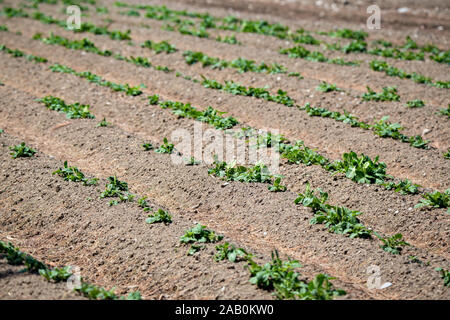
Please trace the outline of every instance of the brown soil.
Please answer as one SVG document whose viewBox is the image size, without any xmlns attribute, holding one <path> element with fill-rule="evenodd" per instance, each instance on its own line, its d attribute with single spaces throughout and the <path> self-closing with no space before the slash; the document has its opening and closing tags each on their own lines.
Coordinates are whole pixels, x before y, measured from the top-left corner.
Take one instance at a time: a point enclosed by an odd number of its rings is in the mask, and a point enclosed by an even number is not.
<svg viewBox="0 0 450 320">
<path fill-rule="evenodd" d="M 299 139 L 334 160 L 350 150 L 374 157 L 378 155 L 387 165 L 389 173 L 401 178 L 407 178 L 427 188 L 446 189 L 450 184 L 450 163 L 442 155 L 450 146 L 450 132 L 447 119 L 435 113 L 450 101 L 447 91 L 385 76 L 369 69 L 367 64 L 354 68 L 290 59 L 277 53 L 281 42 L 271 37 L 237 33 L 244 46 L 235 46 L 161 30 L 161 22 L 119 15 L 108 0 L 103 2 L 111 7 L 112 29 L 131 29 L 134 46 L 90 34 L 76 34 L 29 19 L 0 17 L 0 24 L 7 25 L 12 32 L 0 32 L 0 42 L 8 47 L 48 58 L 50 63 L 38 64 L 0 52 L 0 128 L 6 131 L 0 134 L 0 206 L 0 238 L 12 237 L 16 246 L 53 266 L 76 265 L 88 281 L 109 288 L 114 286 L 120 295 L 137 289 L 147 299 L 271 299 L 271 294 L 250 284 L 244 263 L 214 262 L 214 243 L 193 256 L 186 256 L 187 247 L 180 244 L 179 237 L 197 222 L 225 236 L 225 240 L 252 252 L 260 262 L 269 261 L 272 249 L 303 263 L 302 278 L 309 279 L 321 272 L 337 277 L 332 283 L 348 292 L 344 299 L 450 299 L 450 293 L 434 268 L 450 269 L 450 220 L 444 209 L 413 209 L 422 196 L 406 196 L 372 185 L 357 184 L 341 175 L 333 176 L 319 167 L 281 163 L 280 171 L 288 188 L 285 193 L 270 193 L 264 184 L 226 183 L 207 174 L 208 165 L 186 166 L 173 164 L 170 156 L 141 150 L 143 140 L 158 145 L 176 129 L 182 128 L 193 134 L 195 121 L 176 117 L 170 111 L 148 105 L 145 95 L 157 93 L 166 99 L 190 102 L 201 110 L 210 105 L 238 119 L 242 126 L 277 129 L 292 141 Z M 269 86 L 273 92 L 282 87 L 301 105 L 307 102 L 335 110 L 348 110 L 369 123 L 386 115 L 406 126 L 405 134 L 414 135 L 430 130 L 425 137 L 431 140 L 432 150 L 420 150 L 395 140 L 379 138 L 372 133 L 327 119 L 307 116 L 303 111 L 274 103 L 213 90 L 175 76 L 89 53 L 49 45 L 29 39 L 37 32 L 51 32 L 73 39 L 89 38 L 102 48 L 126 55 L 150 57 L 154 65 L 165 65 L 197 78 L 201 75 L 221 81 L 232 80 L 248 86 Z M 392 255 L 380 249 L 378 240 L 352 239 L 330 233 L 321 225 L 310 225 L 311 210 L 294 204 L 297 193 L 304 191 L 306 181 L 329 192 L 331 203 L 363 212 L 361 222 L 379 232 L 389 235 L 400 232 L 411 245 L 400 255 Z M 185 50 L 196 50 L 228 60 L 239 57 L 283 64 L 306 77 L 301 80 L 285 76 L 249 73 L 239 74 L 232 70 L 213 70 L 185 64 L 181 53 Z M 112 175 L 127 182 L 132 192 L 147 197 L 153 208 L 163 208 L 173 214 L 173 224 L 145 224 L 145 214 L 132 202 L 108 207 L 108 199 L 98 199 L 107 177 Z M 73 294 L 65 295 L 64 286 L 48 283 L 37 275 L 22 274 L 13 280 L 0 278 L 0 291 L 11 293 L 0 298 L 72 298 Z M 47 68 L 51 63 L 61 63 L 80 71 L 88 70 L 114 82 L 146 85 L 143 96 L 129 97 L 71 75 L 54 73 Z M 50 94 L 71 102 L 91 104 L 96 120 L 69 120 L 62 114 L 48 110 L 34 100 Z M 99 186 L 84 186 L 79 183 L 67 182 L 52 174 L 66 159 L 89 176 L 100 178 Z M 377 89 L 389 85 L 398 85 L 402 102 L 367 103 L 358 98 L 365 90 L 365 84 Z M 430 62 L 392 61 L 395 66 L 446 81 L 448 66 Z M 189 8 L 225 17 L 224 7 L 231 6 L 245 16 L 261 14 L 230 1 L 209 7 L 196 0 L 196 5 L 168 3 L 173 8 Z M 138 45 L 148 39 L 157 41 L 168 40 L 181 50 L 177 53 L 156 55 Z M 366 285 L 370 264 L 381 268 L 383 282 L 394 283 L 389 288 L 381 290 L 368 289 Z M 39 151 L 34 158 L 12 160 L 8 147 L 22 141 Z M 337 83 L 346 93 L 320 93 L 314 89 L 322 80 Z M 438 32 L 426 29 L 440 22 L 437 13 L 434 22 L 425 19 L 426 27 L 420 36 L 423 41 L 441 36 Z M 403 106 L 406 101 L 419 98 L 428 102 L 425 108 L 410 110 Z M 298 25 L 292 18 L 273 10 L 271 20 Z M 399 42 L 411 32 L 406 21 L 402 28 L 391 30 Z M 374 56 L 350 54 L 344 58 L 370 61 Z M 59 7 L 44 6 L 52 15 L 62 17 Z M 104 117 L 114 125 L 104 128 L 95 126 Z M 16 274 L 15 267 L 0 264 L 0 272 L 8 270 Z M 304 25 L 320 30 L 311 16 Z M 410 262 L 409 255 L 418 257 L 423 263 Z M 153 31 L 138 26 L 145 21 Z M 88 19 L 96 24 L 97 18 L 93 13 Z M 340 24 L 342 17 L 332 15 Z"/>
</svg>

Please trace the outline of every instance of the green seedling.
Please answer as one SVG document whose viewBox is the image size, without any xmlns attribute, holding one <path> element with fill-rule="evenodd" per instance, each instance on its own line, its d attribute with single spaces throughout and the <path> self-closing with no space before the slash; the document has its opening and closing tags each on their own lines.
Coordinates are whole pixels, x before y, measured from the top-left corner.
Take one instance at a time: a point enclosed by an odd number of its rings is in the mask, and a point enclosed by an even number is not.
<svg viewBox="0 0 450 320">
<path fill-rule="evenodd" d="M 417 108 L 424 107 L 425 105 L 424 101 L 417 99 L 409 101 L 407 101 L 406 106 L 406 107 L 411 108 Z"/>
<path fill-rule="evenodd" d="M 39 269 L 39 274 L 45 278 L 48 281 L 58 282 L 65 281 L 70 277 L 72 276 L 71 267 L 67 266 L 62 268 L 44 269 Z"/>
<path fill-rule="evenodd" d="M 281 185 L 281 178 L 279 177 L 274 180 L 273 185 L 268 186 L 268 190 L 272 192 L 285 192 L 287 189 L 287 187 L 283 185 Z"/>
<path fill-rule="evenodd" d="M 150 215 L 149 214 L 147 220 L 146 218 L 146 223 L 151 224 L 156 223 L 160 223 L 169 224 L 172 222 L 172 218 L 170 214 L 169 214 L 165 211 L 161 209 L 157 209 L 159 210 Z"/>
<path fill-rule="evenodd" d="M 166 41 L 156 42 L 148 40 L 141 45 L 141 47 L 147 48 L 153 51 L 157 54 L 164 52 L 168 54 L 171 53 L 178 51 L 175 46 L 171 45 L 170 43 Z"/>
<path fill-rule="evenodd" d="M 106 127 L 111 124 L 105 120 L 107 119 L 105 118 L 103 118 L 102 121 L 97 124 L 96 127 Z"/>
<path fill-rule="evenodd" d="M 214 256 L 215 261 L 221 261 L 227 259 L 231 262 L 236 262 L 240 260 L 246 260 L 249 255 L 245 250 L 241 248 L 237 248 L 233 245 L 232 245 L 227 242 L 223 243 L 225 244 L 217 245 L 216 248 L 216 253 Z"/>
<path fill-rule="evenodd" d="M 435 270 L 440 272 L 440 273 L 442 280 L 443 278 L 444 286 L 450 286 L 450 271 L 444 269 L 440 267 L 439 268 L 435 268 Z"/>
<path fill-rule="evenodd" d="M 362 96 L 363 100 L 368 101 L 372 100 L 375 101 L 399 101 L 401 97 L 397 94 L 397 90 L 396 87 L 383 87 L 382 92 L 378 93 L 374 91 L 368 86 L 365 88 L 369 91 Z"/>
<path fill-rule="evenodd" d="M 26 146 L 25 142 L 23 142 L 18 145 L 13 146 L 9 147 L 12 152 L 9 154 L 11 154 L 13 159 L 15 159 L 21 157 L 33 157 L 36 152 L 37 151 L 33 149 L 27 146 Z"/>
<path fill-rule="evenodd" d="M 402 234 L 398 233 L 390 237 L 384 238 L 375 232 L 374 233 L 379 239 L 383 244 L 379 246 L 385 251 L 395 255 L 400 254 L 404 246 L 409 246 L 410 244 L 401 239 L 403 238 Z"/>
<path fill-rule="evenodd" d="M 444 158 L 446 159 L 450 159 L 450 148 L 448 151 L 443 154 Z"/>
<path fill-rule="evenodd" d="M 319 197 L 315 196 L 315 191 L 311 190 L 310 186 L 308 183 L 304 194 L 300 193 L 298 198 L 295 200 L 295 204 L 301 203 L 304 207 L 309 207 L 313 210 L 314 216 L 309 223 L 314 224 L 325 224 L 329 231 L 334 233 L 347 235 L 351 238 L 370 238 L 371 231 L 362 225 L 357 217 L 363 213 L 351 210 L 345 207 L 334 206 L 327 204 L 328 194 L 320 189 L 318 189 Z"/>
<path fill-rule="evenodd" d="M 223 38 L 220 36 L 219 36 L 215 39 L 216 41 L 230 44 L 237 45 L 241 45 L 243 44 L 239 41 L 237 39 L 235 35 L 231 35 L 233 36 L 224 36 Z"/>
<path fill-rule="evenodd" d="M 110 176 L 112 177 L 108 177 L 108 181 L 106 185 L 106 190 L 101 193 L 100 198 L 113 197 L 118 197 L 121 202 L 128 202 L 126 201 L 132 202 L 135 196 L 135 195 L 132 194 L 128 192 L 128 184 L 125 182 L 119 180 L 114 176 Z M 111 201 L 115 201 L 114 204 L 117 204 L 117 200 L 113 200 Z"/>
<path fill-rule="evenodd" d="M 142 146 L 143 147 L 145 151 L 149 151 L 155 148 L 153 146 L 151 143 L 145 142 L 147 143 L 143 143 Z"/>
<path fill-rule="evenodd" d="M 83 173 L 76 167 L 69 167 L 67 161 L 64 162 L 64 167 L 57 170 L 52 173 L 53 175 L 56 174 L 64 178 L 65 181 L 81 182 L 85 185 L 97 185 L 99 179 L 95 178 L 91 179 L 87 179 Z"/>
<path fill-rule="evenodd" d="M 404 195 L 409 194 L 417 194 L 418 192 L 418 188 L 421 187 L 417 184 L 412 183 L 410 180 L 406 179 L 398 182 L 393 182 L 393 181 L 381 184 L 388 190 L 394 190 L 395 192 L 399 192 Z"/>
<path fill-rule="evenodd" d="M 324 81 L 322 81 L 320 85 L 316 87 L 316 90 L 323 92 L 340 91 L 342 90 L 338 88 L 337 87 L 335 84 L 330 84 Z"/>
<path fill-rule="evenodd" d="M 273 176 L 268 169 L 267 166 L 262 163 L 258 163 L 253 166 L 248 168 L 243 166 L 237 166 L 235 161 L 228 164 L 225 162 L 219 162 L 216 158 L 213 164 L 215 167 L 208 170 L 208 173 L 216 176 L 224 180 L 229 181 L 250 182 L 271 183 Z"/>
<path fill-rule="evenodd" d="M 146 202 L 147 197 L 145 196 L 143 197 L 139 199 L 138 198 L 137 204 L 138 202 L 138 206 L 142 208 L 144 212 L 147 212 L 151 210 L 151 208 L 147 201 Z"/>
<path fill-rule="evenodd" d="M 180 242 L 184 244 L 192 244 L 188 252 L 188 255 L 192 255 L 196 252 L 205 247 L 199 244 L 212 243 L 218 242 L 223 239 L 223 236 L 214 234 L 216 233 L 208 229 L 202 225 L 198 224 L 190 229 L 186 231 L 186 233 L 180 238 Z"/>
<path fill-rule="evenodd" d="M 431 193 L 427 193 L 423 194 L 420 203 L 416 204 L 415 208 L 425 207 L 438 208 L 448 208 L 447 213 L 450 213 L 450 188 L 446 190 L 446 191 L 442 193 L 438 191 L 435 191 Z"/>
<path fill-rule="evenodd" d="M 174 149 L 174 144 L 170 143 L 169 143 L 167 138 L 164 138 L 163 140 L 163 144 L 157 149 L 154 151 L 157 153 L 166 153 L 170 154 L 174 152 L 175 148 Z"/>
<path fill-rule="evenodd" d="M 200 161 L 195 160 L 195 158 L 193 157 L 188 158 L 190 159 L 183 159 L 185 160 L 185 164 L 188 166 L 191 166 L 198 165 L 202 162 Z"/>
</svg>

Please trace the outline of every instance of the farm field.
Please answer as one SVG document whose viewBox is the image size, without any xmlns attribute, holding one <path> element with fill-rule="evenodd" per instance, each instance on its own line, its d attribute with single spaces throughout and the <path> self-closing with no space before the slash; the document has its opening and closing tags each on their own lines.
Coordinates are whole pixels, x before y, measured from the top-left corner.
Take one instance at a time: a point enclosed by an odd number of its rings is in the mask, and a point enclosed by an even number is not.
<svg viewBox="0 0 450 320">
<path fill-rule="evenodd" d="M 381 30 L 366 29 L 368 1 L 191 0 L 187 1 L 37 0 L 0 0 L 0 299 L 187 299 L 218 300 L 315 299 L 450 300 L 450 8 L 445 1 L 381 1 Z M 72 4 L 81 9 L 80 29 L 68 29 L 66 7 Z M 74 289 L 65 284 L 77 278 Z"/>
</svg>

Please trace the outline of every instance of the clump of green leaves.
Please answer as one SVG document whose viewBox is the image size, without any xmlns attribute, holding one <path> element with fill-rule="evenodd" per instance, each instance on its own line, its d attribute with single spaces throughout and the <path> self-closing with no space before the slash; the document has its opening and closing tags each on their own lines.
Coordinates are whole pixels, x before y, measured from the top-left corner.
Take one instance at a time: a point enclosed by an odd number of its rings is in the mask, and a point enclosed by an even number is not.
<svg viewBox="0 0 450 320">
<path fill-rule="evenodd" d="M 319 154 L 315 151 L 304 145 L 304 141 L 298 140 L 300 141 L 296 141 L 294 145 L 280 143 L 278 150 L 281 154 L 282 157 L 286 159 L 291 163 L 299 164 L 302 163 L 308 166 L 311 165 L 320 165 L 324 167 L 329 164 L 329 159 L 326 158 Z"/>
<path fill-rule="evenodd" d="M 161 209 L 159 209 L 155 212 L 153 212 L 153 214 L 148 215 L 148 218 L 146 219 L 146 223 L 151 224 L 156 223 L 160 223 L 169 224 L 172 222 L 172 218 L 170 214 L 165 211 Z"/>
<path fill-rule="evenodd" d="M 233 245 L 227 242 L 223 243 L 225 244 L 218 245 L 215 247 L 217 252 L 214 256 L 215 261 L 221 261 L 227 259 L 231 262 L 236 262 L 240 260 L 245 260 L 250 255 L 242 248 L 237 248 Z"/>
<path fill-rule="evenodd" d="M 440 268 L 435 268 L 436 271 L 439 271 L 444 282 L 444 286 L 450 286 L 450 271 L 439 267 Z"/>
<path fill-rule="evenodd" d="M 338 87 L 334 84 L 330 84 L 324 81 L 322 81 L 319 86 L 316 87 L 316 90 L 324 92 L 339 91 L 341 91 L 341 89 L 337 88 Z"/>
<path fill-rule="evenodd" d="M 271 183 L 273 176 L 270 172 L 267 166 L 262 163 L 256 163 L 253 167 L 248 167 L 236 165 L 236 161 L 233 161 L 228 164 L 225 162 L 221 162 L 216 159 L 213 164 L 215 167 L 208 170 L 208 173 L 214 175 L 223 179 L 223 180 L 230 181 L 250 182 Z"/>
<path fill-rule="evenodd" d="M 446 159 L 450 159 L 450 150 L 449 150 L 443 154 L 444 158 Z"/>
<path fill-rule="evenodd" d="M 58 282 L 65 281 L 70 277 L 72 276 L 71 267 L 67 266 L 62 268 L 44 269 L 39 269 L 39 274 L 45 278 L 48 281 Z"/>
<path fill-rule="evenodd" d="M 138 199 L 137 204 L 138 202 L 138 206 L 142 208 L 144 212 L 147 212 L 151 210 L 151 208 L 147 201 L 146 202 L 147 197 L 145 196 L 143 197 Z"/>
<path fill-rule="evenodd" d="M 315 196 L 315 191 L 311 190 L 310 186 L 308 183 L 304 194 L 300 193 L 298 198 L 294 201 L 297 204 L 301 203 L 304 207 L 309 207 L 313 210 L 314 216 L 309 223 L 314 224 L 324 224 L 332 233 L 343 234 L 352 238 L 370 238 L 371 231 L 361 224 L 357 216 L 361 214 L 361 212 L 351 210 L 345 207 L 332 206 L 332 205 L 326 203 L 328 199 L 328 194 L 320 189 L 318 189 L 319 196 Z"/>
<path fill-rule="evenodd" d="M 272 192 L 285 192 L 287 189 L 287 187 L 283 185 L 281 185 L 281 177 L 279 177 L 275 179 L 272 185 L 268 186 L 268 190 Z"/>
<path fill-rule="evenodd" d="M 326 63 L 330 63 L 334 64 L 350 66 L 358 65 L 358 63 L 353 61 L 345 61 L 341 58 L 331 59 L 324 56 L 322 52 L 316 51 L 311 52 L 302 46 L 298 45 L 290 48 L 279 49 L 279 53 L 287 55 L 291 58 L 300 58 L 305 59 L 311 61 Z"/>
<path fill-rule="evenodd" d="M 398 233 L 390 237 L 384 238 L 375 232 L 374 233 L 380 240 L 383 244 L 379 246 L 383 249 L 383 250 L 392 254 L 400 254 L 404 246 L 409 246 L 410 244 L 404 241 L 403 238 L 402 234 Z"/>
<path fill-rule="evenodd" d="M 395 192 L 399 192 L 402 194 L 416 194 L 418 193 L 418 189 L 420 186 L 411 182 L 410 180 L 406 179 L 398 182 L 394 182 L 392 181 L 385 183 L 381 184 L 388 190 L 394 190 Z"/>
<path fill-rule="evenodd" d="M 110 176 L 106 185 L 106 190 L 101 193 L 100 198 L 104 198 L 109 197 L 115 198 L 117 197 L 119 198 L 121 202 L 133 201 L 135 195 L 131 194 L 128 189 L 128 184 L 125 182 L 118 180 L 116 176 Z M 115 204 L 115 202 L 111 202 L 110 204 Z"/>
<path fill-rule="evenodd" d="M 281 261 L 276 250 L 272 254 L 272 261 L 262 266 L 259 265 L 250 258 L 247 259 L 249 263 L 247 267 L 251 275 L 250 282 L 265 290 L 275 290 L 274 295 L 279 299 L 325 300 L 331 300 L 333 297 L 347 294 L 343 290 L 335 289 L 329 280 L 335 279 L 323 274 L 317 275 L 314 280 L 307 283 L 299 279 L 300 274 L 294 270 L 302 265 L 296 260 Z"/>
<path fill-rule="evenodd" d="M 415 208 L 425 207 L 438 208 L 449 208 L 446 212 L 450 213 L 450 188 L 443 192 L 435 191 L 431 193 L 427 193 L 423 194 L 420 203 L 416 204 Z"/>
<path fill-rule="evenodd" d="M 63 46 L 69 49 L 77 50 L 81 50 L 94 53 L 99 55 L 106 56 L 111 56 L 112 52 L 108 50 L 103 51 L 97 48 L 93 42 L 86 38 L 84 38 L 81 40 L 71 40 L 67 38 L 50 33 L 50 36 L 44 39 L 41 34 L 38 33 L 33 36 L 33 39 L 42 41 L 47 44 Z"/>
<path fill-rule="evenodd" d="M 8 28 L 4 25 L 0 25 L 0 31 L 8 31 Z"/>
<path fill-rule="evenodd" d="M 142 146 L 146 152 L 147 151 L 154 149 L 153 145 L 151 143 L 145 142 L 147 143 L 143 143 Z"/>
<path fill-rule="evenodd" d="M 379 162 L 379 157 L 378 156 L 373 160 L 367 156 L 363 154 L 359 157 L 355 152 L 351 151 L 350 153 L 345 153 L 342 160 L 336 161 L 332 163 L 331 168 L 337 171 L 342 172 L 350 179 L 356 182 L 361 183 L 366 183 L 370 184 L 373 183 L 382 184 L 386 177 L 386 164 L 383 162 Z"/>
<path fill-rule="evenodd" d="M 366 93 L 362 96 L 363 100 L 368 101 L 372 100 L 375 101 L 399 101 L 400 97 L 397 93 L 397 88 L 395 87 L 383 87 L 382 92 L 378 93 L 374 91 L 368 86 L 367 87 L 368 92 Z"/>
<path fill-rule="evenodd" d="M 106 127 L 111 124 L 105 120 L 107 119 L 105 118 L 104 118 L 95 126 L 98 127 Z"/>
<path fill-rule="evenodd" d="M 45 105 L 48 109 L 60 112 L 66 114 L 66 117 L 70 119 L 78 119 L 83 118 L 92 119 L 96 117 L 90 113 L 89 108 L 90 110 L 90 105 L 83 105 L 77 102 L 73 104 L 66 104 L 64 100 L 50 95 L 45 97 L 37 100 Z"/>
<path fill-rule="evenodd" d="M 65 181 L 81 182 L 85 185 L 97 185 L 98 180 L 97 178 L 89 179 L 85 177 L 84 173 L 80 171 L 77 167 L 69 167 L 67 161 L 64 162 L 64 167 L 57 170 L 52 173 L 53 175 L 56 174 L 64 178 Z"/>
<path fill-rule="evenodd" d="M 170 154 L 173 153 L 174 149 L 174 144 L 170 143 L 169 143 L 167 138 L 164 138 L 163 140 L 163 144 L 157 149 L 154 151 L 157 153 L 166 153 Z"/>
<path fill-rule="evenodd" d="M 243 44 L 239 41 L 237 39 L 235 35 L 230 35 L 232 36 L 223 36 L 225 37 L 218 36 L 216 39 L 216 41 L 231 44 L 235 45 L 239 45 Z"/>
<path fill-rule="evenodd" d="M 155 51 L 156 55 L 162 52 L 168 53 L 166 54 L 172 53 L 177 51 L 176 47 L 170 44 L 169 42 L 165 41 L 158 42 L 147 40 L 140 46 Z"/>
<path fill-rule="evenodd" d="M 423 100 L 415 99 L 416 100 L 407 101 L 406 106 L 406 107 L 411 108 L 417 108 L 424 107 L 425 105 L 424 101 Z"/>
<path fill-rule="evenodd" d="M 321 32 L 321 34 L 325 34 L 330 36 L 333 37 L 338 37 L 342 38 L 360 40 L 364 40 L 368 37 L 368 33 L 362 30 L 353 30 L 346 28 L 342 28 L 344 29 L 336 29 L 336 30 L 325 33 Z"/>
<path fill-rule="evenodd" d="M 20 143 L 20 144 L 13 146 L 10 147 L 12 158 L 15 159 L 21 157 L 32 157 L 36 152 L 37 151 L 33 149 L 27 146 L 26 146 L 25 142 Z"/>
<path fill-rule="evenodd" d="M 190 229 L 186 231 L 186 233 L 180 238 L 180 242 L 184 244 L 192 244 L 188 252 L 188 255 L 192 255 L 204 247 L 202 244 L 207 243 L 213 243 L 218 242 L 223 239 L 223 236 L 214 234 L 216 233 L 208 229 L 203 225 L 198 224 Z"/>
</svg>

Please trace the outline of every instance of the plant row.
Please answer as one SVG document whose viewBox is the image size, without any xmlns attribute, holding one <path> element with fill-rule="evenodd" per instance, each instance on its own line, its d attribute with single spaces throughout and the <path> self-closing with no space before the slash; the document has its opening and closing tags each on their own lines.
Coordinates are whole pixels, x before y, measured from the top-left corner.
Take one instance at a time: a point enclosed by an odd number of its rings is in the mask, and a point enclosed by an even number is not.
<svg viewBox="0 0 450 320">
<path fill-rule="evenodd" d="M 0 241 L 0 257 L 6 258 L 9 264 L 14 265 L 24 265 L 25 269 L 21 272 L 26 271 L 32 273 L 37 273 L 44 277 L 47 281 L 58 282 L 66 281 L 70 278 L 76 277 L 72 274 L 70 266 L 59 268 L 51 268 L 42 262 L 37 260 L 28 254 L 22 252 L 11 244 Z M 130 293 L 126 296 L 119 297 L 114 293 L 114 289 L 109 290 L 87 283 L 80 277 L 80 284 L 73 289 L 89 299 L 104 300 L 116 300 L 120 299 L 135 300 L 141 300 L 141 294 L 137 291 Z"/>
</svg>

